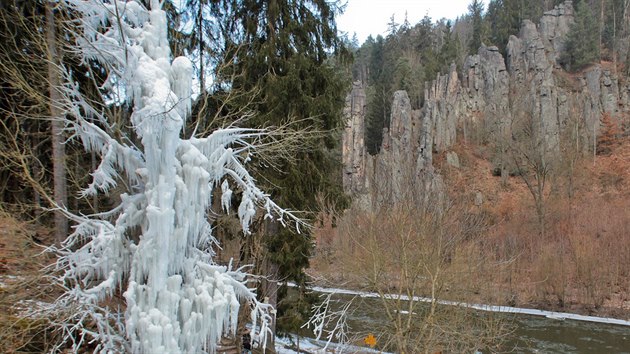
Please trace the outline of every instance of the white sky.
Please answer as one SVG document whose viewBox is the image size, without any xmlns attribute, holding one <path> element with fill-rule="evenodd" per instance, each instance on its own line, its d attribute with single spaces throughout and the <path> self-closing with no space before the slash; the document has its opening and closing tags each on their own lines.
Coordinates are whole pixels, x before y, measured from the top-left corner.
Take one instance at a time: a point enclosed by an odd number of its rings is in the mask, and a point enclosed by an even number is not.
<svg viewBox="0 0 630 354">
<path fill-rule="evenodd" d="M 355 31 L 361 45 L 370 34 L 374 37 L 379 34 L 385 35 L 388 23 L 392 14 L 395 14 L 395 19 L 398 24 L 403 23 L 405 16 L 405 11 L 407 11 L 407 17 L 411 25 L 417 24 L 427 13 L 432 18 L 433 22 L 442 18 L 453 19 L 468 12 L 467 7 L 473 0 L 347 0 L 347 6 L 344 14 L 337 17 L 337 26 L 340 31 L 347 32 L 350 39 Z M 487 7 L 488 0 L 484 0 L 484 5 Z"/>
</svg>

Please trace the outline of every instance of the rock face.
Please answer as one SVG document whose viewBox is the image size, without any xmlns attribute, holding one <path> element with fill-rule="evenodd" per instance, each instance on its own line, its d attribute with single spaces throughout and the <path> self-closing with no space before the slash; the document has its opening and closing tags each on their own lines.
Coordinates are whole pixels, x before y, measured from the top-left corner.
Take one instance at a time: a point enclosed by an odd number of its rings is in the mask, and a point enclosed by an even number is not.
<svg viewBox="0 0 630 354">
<path fill-rule="evenodd" d="M 390 129 L 384 129 L 382 151 L 376 156 L 367 156 L 363 142 L 365 93 L 355 86 L 348 98 L 346 114 L 348 118 L 344 140 L 344 186 L 349 194 L 362 195 L 363 205 L 373 207 L 412 198 L 423 201 L 444 199 L 442 179 L 433 167 L 433 152 L 444 153 L 452 157 L 450 150 L 459 139 L 493 143 L 498 149 L 499 158 L 515 143 L 514 136 L 526 136 L 530 147 L 534 146 L 546 157 L 560 158 L 563 132 L 580 125 L 583 147 L 591 146 L 599 131 L 602 113 L 609 113 L 613 118 L 630 113 L 630 84 L 621 87 L 615 73 L 597 64 L 579 74 L 568 74 L 561 70 L 557 61 L 565 47 L 566 36 L 574 19 L 574 10 L 570 0 L 545 13 L 538 26 L 529 20 L 524 20 L 519 35 L 509 37 L 506 59 L 501 55 L 496 47 L 481 46 L 478 53 L 466 58 L 460 75 L 453 64 L 447 74 L 437 76 L 435 80 L 426 85 L 424 106 L 419 110 L 413 110 L 404 91 L 394 93 Z M 499 166 L 507 162 L 498 160 Z"/>
<path fill-rule="evenodd" d="M 355 197 L 355 205 L 363 209 L 375 210 L 380 207 L 406 202 L 415 204 L 432 202 L 443 198 L 443 183 L 441 178 L 435 171 L 432 163 L 433 125 L 428 115 L 412 109 L 408 95 L 405 91 L 394 92 L 389 129 L 384 129 L 382 146 L 379 154 L 375 156 L 367 156 L 363 137 L 365 96 L 364 89 L 356 82 L 346 101 L 346 115 L 347 119 L 343 137 L 343 175 L 344 190 Z"/>
<path fill-rule="evenodd" d="M 548 51 L 554 47 L 545 46 L 545 42 L 551 43 L 537 28 L 535 24 L 528 20 L 524 20 L 519 37 L 511 36 L 507 46 L 507 66 L 509 70 L 511 91 L 514 98 L 511 105 L 511 110 L 514 114 L 512 120 L 518 120 L 520 124 L 532 126 L 533 138 L 540 140 L 545 151 L 558 151 L 560 147 L 559 142 L 559 122 L 557 105 L 558 97 L 558 90 L 553 73 L 555 62 L 555 56 Z M 557 17 L 553 17 L 554 21 L 565 22 Z M 555 38 L 559 43 L 561 38 Z"/>
<path fill-rule="evenodd" d="M 368 172 L 368 182 L 372 187 L 371 207 L 376 208 L 393 204 L 404 203 L 417 204 L 432 202 L 443 197 L 443 184 L 440 176 L 436 174 L 432 164 L 432 125 L 429 117 L 416 110 L 412 109 L 408 95 L 405 91 L 396 91 L 394 95 L 391 113 L 390 125 L 391 129 L 385 129 L 381 151 L 378 155 L 374 156 Z"/>
<path fill-rule="evenodd" d="M 406 193 L 407 182 L 411 179 L 413 165 L 415 161 L 412 141 L 413 129 L 418 123 L 412 124 L 412 120 L 418 116 L 413 113 L 408 95 L 405 91 L 396 91 L 394 95 L 391 112 L 390 129 L 383 129 L 383 140 L 380 153 L 374 157 L 373 169 L 370 173 L 373 187 L 378 204 L 401 201 Z"/>
<path fill-rule="evenodd" d="M 463 84 L 463 88 L 467 95 L 462 97 L 466 103 L 465 108 L 470 111 L 483 111 L 495 116 L 503 115 L 508 113 L 509 95 L 509 80 L 504 60 L 497 47 L 487 47 L 482 45 L 479 50 L 477 55 L 469 56 L 464 63 Z"/>
<path fill-rule="evenodd" d="M 455 64 L 450 66 L 449 75 L 439 76 L 434 80 L 429 88 L 425 90 L 425 100 L 424 115 L 432 127 L 435 138 L 435 147 L 437 151 L 443 151 L 455 142 L 459 116 L 461 111 L 460 93 L 461 89 Z M 427 147 L 431 149 L 431 143 Z"/>
<path fill-rule="evenodd" d="M 365 129 L 365 115 L 366 97 L 365 90 L 360 81 L 353 83 L 352 90 L 346 99 L 344 114 L 346 120 L 342 137 L 343 188 L 345 192 L 352 195 L 361 193 L 365 193 L 367 188 L 365 175 L 367 154 L 364 141 Z"/>
<path fill-rule="evenodd" d="M 565 1 L 564 3 L 559 5 L 552 10 L 545 12 L 540 21 L 539 30 L 544 44 L 547 49 L 547 52 L 551 54 L 553 60 L 558 60 L 559 56 L 565 49 L 566 36 L 569 32 L 571 23 L 574 21 L 574 10 L 572 1 Z"/>
</svg>

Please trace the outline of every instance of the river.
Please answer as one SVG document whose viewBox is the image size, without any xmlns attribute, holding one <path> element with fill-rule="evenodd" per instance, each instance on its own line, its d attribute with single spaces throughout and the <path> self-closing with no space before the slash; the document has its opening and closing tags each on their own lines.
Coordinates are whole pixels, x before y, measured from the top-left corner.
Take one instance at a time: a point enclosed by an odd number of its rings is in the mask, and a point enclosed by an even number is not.
<svg viewBox="0 0 630 354">
<path fill-rule="evenodd" d="M 576 316 L 571 314 L 516 308 L 475 305 L 484 309 L 479 311 L 480 315 L 497 309 L 508 309 L 499 315 L 514 328 L 507 336 L 502 351 L 514 353 L 576 353 L 603 354 L 612 353 L 619 354 L 630 353 L 630 322 L 626 321 L 586 316 Z M 384 320 L 382 302 L 372 294 L 348 291 L 344 294 L 335 294 L 334 299 L 339 303 L 345 303 L 356 296 L 360 297 L 361 306 L 354 306 L 348 320 L 353 332 L 364 333 L 369 332 Z M 334 291 L 334 289 L 314 288 L 319 291 L 327 292 Z M 617 324 L 606 323 L 615 321 Z M 527 314 L 527 312 L 539 315 Z M 446 304 L 442 306 L 453 306 Z M 574 317 L 582 320 L 572 319 Z"/>
</svg>

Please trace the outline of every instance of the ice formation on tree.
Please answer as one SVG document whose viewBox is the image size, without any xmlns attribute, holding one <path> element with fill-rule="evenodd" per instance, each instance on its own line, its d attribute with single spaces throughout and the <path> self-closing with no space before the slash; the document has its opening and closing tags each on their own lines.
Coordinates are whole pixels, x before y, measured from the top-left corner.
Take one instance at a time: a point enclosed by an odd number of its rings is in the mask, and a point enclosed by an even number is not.
<svg viewBox="0 0 630 354">
<path fill-rule="evenodd" d="M 159 0 L 151 0 L 149 10 L 138 1 L 65 0 L 64 4 L 81 17 L 76 48 L 85 62 L 96 61 L 107 68 L 116 87 L 124 86 L 124 91 L 132 107 L 131 124 L 141 146 L 132 145 L 131 139 L 117 140 L 110 134 L 114 130 L 102 113 L 81 96 L 77 86 L 67 74 L 65 88 L 69 130 L 88 150 L 97 152 L 102 158 L 84 195 L 108 191 L 122 179 L 130 186 L 128 193 L 121 195 L 121 203 L 111 211 L 89 216 L 68 214 L 76 223 L 76 228 L 61 247 L 56 269 L 64 271 L 60 279 L 68 291 L 57 302 L 58 307 L 78 307 L 69 321 L 60 324 L 66 341 L 71 341 L 75 351 L 87 341 L 97 342 L 99 352 L 168 353 L 193 353 L 214 352 L 221 336 L 235 334 L 240 303 L 247 303 L 251 308 L 252 340 L 264 346 L 272 313 L 269 305 L 258 302 L 252 289 L 248 288 L 245 271 L 213 263 L 212 247 L 215 242 L 207 216 L 214 188 L 222 188 L 222 206 L 227 209 L 231 202 L 232 188 L 240 189 L 241 197 L 238 216 L 245 234 L 258 208 L 269 217 L 297 219 L 289 212 L 281 209 L 258 188 L 244 166 L 254 146 L 247 142 L 264 132 L 234 128 L 218 130 L 205 138 L 180 138 L 185 118 L 190 113 L 192 65 L 185 57 L 170 59 L 166 17 Z M 103 304 L 103 300 L 121 291 L 127 304 L 124 314 Z"/>
<path fill-rule="evenodd" d="M 316 340 L 325 339 L 326 343 L 323 349 L 326 350 L 333 340 L 339 344 L 345 345 L 350 342 L 348 337 L 349 329 L 347 321 L 349 310 L 354 300 L 347 301 L 340 309 L 336 310 L 332 309 L 332 297 L 335 293 L 332 292 L 327 295 L 322 294 L 320 297 L 324 299 L 320 303 L 312 306 L 312 315 L 306 323 L 300 327 L 310 329 L 311 327 Z"/>
</svg>

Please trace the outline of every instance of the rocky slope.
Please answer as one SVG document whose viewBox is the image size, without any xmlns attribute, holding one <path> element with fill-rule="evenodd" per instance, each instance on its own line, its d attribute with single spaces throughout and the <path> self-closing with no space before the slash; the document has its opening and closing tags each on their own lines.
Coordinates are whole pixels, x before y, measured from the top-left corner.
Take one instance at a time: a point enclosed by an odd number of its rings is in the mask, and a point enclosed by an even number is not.
<svg viewBox="0 0 630 354">
<path fill-rule="evenodd" d="M 493 162 L 503 176 L 509 172 L 509 160 L 506 156 L 515 144 L 525 144 L 546 161 L 561 160 L 567 144 L 585 150 L 594 145 L 600 132 L 602 114 L 607 113 L 620 124 L 630 112 L 630 85 L 621 82 L 613 67 L 604 63 L 594 65 L 578 74 L 569 74 L 563 71 L 558 64 L 574 13 L 572 2 L 566 1 L 553 10 L 546 12 L 538 25 L 525 19 L 518 36 L 510 36 L 505 59 L 496 47 L 481 46 L 477 54 L 467 57 L 459 74 L 453 64 L 447 74 L 438 76 L 430 85 L 426 85 L 424 105 L 420 110 L 413 110 L 406 92 L 397 91 L 393 98 L 390 128 L 385 129 L 381 151 L 377 156 L 369 156 L 366 151 L 363 136 L 365 129 L 365 89 L 357 82 L 348 96 L 346 114 L 348 118 L 343 141 L 344 185 L 346 192 L 354 196 L 358 205 L 367 209 L 402 200 L 425 201 L 444 198 L 442 180 L 433 167 L 433 153 L 446 153 L 449 163 L 457 165 L 457 155 L 450 150 L 458 140 L 489 144 L 497 148 Z"/>
</svg>

